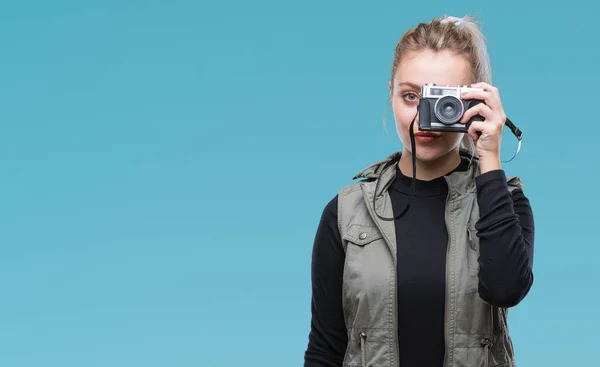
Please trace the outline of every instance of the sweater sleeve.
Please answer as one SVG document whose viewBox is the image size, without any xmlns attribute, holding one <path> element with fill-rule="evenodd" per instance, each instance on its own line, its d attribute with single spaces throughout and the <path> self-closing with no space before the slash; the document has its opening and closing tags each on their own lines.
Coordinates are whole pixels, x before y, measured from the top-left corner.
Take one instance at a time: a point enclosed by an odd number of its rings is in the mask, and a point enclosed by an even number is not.
<svg viewBox="0 0 600 367">
<path fill-rule="evenodd" d="M 341 367 L 347 344 L 347 331 L 343 314 L 342 291 L 342 278 L 345 256 L 337 224 L 337 205 L 338 201 L 336 195 L 327 205 L 324 210 L 318 227 L 313 246 L 311 272 L 312 291 L 311 304 L 311 324 L 308 343 L 304 358 L 304 367 Z"/>
<path fill-rule="evenodd" d="M 476 178 L 478 200 L 480 211 L 480 218 L 475 227 L 480 244 L 479 265 L 479 294 L 483 300 L 500 307 L 512 307 L 520 303 L 528 293 L 533 283 L 534 225 L 533 213 L 529 201 L 522 191 L 518 189 L 513 190 L 512 195 L 509 190 L 504 170 L 494 170 L 481 175 Z"/>
</svg>

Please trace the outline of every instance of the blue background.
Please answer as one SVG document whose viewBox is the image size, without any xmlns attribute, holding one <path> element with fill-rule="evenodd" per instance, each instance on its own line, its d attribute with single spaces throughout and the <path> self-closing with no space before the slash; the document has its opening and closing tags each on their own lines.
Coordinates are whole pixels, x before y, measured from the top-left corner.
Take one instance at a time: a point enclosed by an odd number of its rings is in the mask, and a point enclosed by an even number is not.
<svg viewBox="0 0 600 367">
<path fill-rule="evenodd" d="M 507 114 L 524 130 L 523 152 L 504 169 L 523 178 L 536 218 L 535 285 L 527 299 L 509 314 L 519 366 L 588 366 L 597 347 L 598 309 L 598 195 L 594 184 L 598 174 L 595 102 L 599 97 L 597 13 L 582 1 L 538 2 L 429 1 L 425 2 L 281 1 L 6 1 L 0 7 L 0 65 L 0 366 L 145 366 L 301 366 L 310 324 L 310 261 L 312 242 L 323 207 L 360 168 L 401 148 L 386 97 L 394 45 L 406 29 L 436 16 L 473 14 L 481 19 L 489 44 L 495 85 L 499 87 Z M 515 139 L 506 131 L 502 155 L 508 160 L 516 147 Z M 387 116 L 387 133 L 381 119 Z"/>
</svg>

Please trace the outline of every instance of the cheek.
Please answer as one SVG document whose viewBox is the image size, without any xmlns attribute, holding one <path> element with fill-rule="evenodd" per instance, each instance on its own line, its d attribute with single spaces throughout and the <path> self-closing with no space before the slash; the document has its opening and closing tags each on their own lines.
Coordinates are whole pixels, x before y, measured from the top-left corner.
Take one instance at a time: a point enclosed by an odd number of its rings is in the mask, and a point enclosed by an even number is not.
<svg viewBox="0 0 600 367">
<path fill-rule="evenodd" d="M 410 124 L 415 117 L 417 110 L 416 106 L 409 106 L 402 101 L 394 101 L 394 114 L 396 121 L 396 123 L 404 128 L 409 128 Z"/>
</svg>

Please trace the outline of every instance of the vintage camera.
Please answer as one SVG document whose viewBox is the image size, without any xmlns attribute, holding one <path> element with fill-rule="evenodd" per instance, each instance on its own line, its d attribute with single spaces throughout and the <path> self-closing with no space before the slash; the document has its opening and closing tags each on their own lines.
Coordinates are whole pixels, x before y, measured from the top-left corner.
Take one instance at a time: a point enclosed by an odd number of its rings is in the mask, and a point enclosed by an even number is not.
<svg viewBox="0 0 600 367">
<path fill-rule="evenodd" d="M 421 96 L 418 106 L 419 120 L 419 130 L 424 131 L 453 132 L 457 132 L 462 133 L 467 132 L 470 125 L 473 121 L 482 121 L 485 119 L 480 115 L 475 115 L 466 123 L 460 123 L 460 121 L 466 111 L 477 104 L 482 103 L 484 101 L 474 99 L 462 100 L 461 93 L 468 91 L 477 90 L 482 91 L 482 88 L 472 88 L 465 86 L 438 86 L 435 84 L 427 84 L 422 87 Z"/>
</svg>

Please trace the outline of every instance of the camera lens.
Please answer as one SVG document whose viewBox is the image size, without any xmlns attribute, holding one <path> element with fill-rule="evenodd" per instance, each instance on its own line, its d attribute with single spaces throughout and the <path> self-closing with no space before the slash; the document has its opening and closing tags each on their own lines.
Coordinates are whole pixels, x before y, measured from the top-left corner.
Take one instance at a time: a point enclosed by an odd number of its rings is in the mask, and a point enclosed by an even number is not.
<svg viewBox="0 0 600 367">
<path fill-rule="evenodd" d="M 464 111 L 462 103 L 459 99 L 453 96 L 446 96 L 437 100 L 434 107 L 434 112 L 439 121 L 445 124 L 453 124 L 458 122 L 462 116 Z"/>
</svg>

